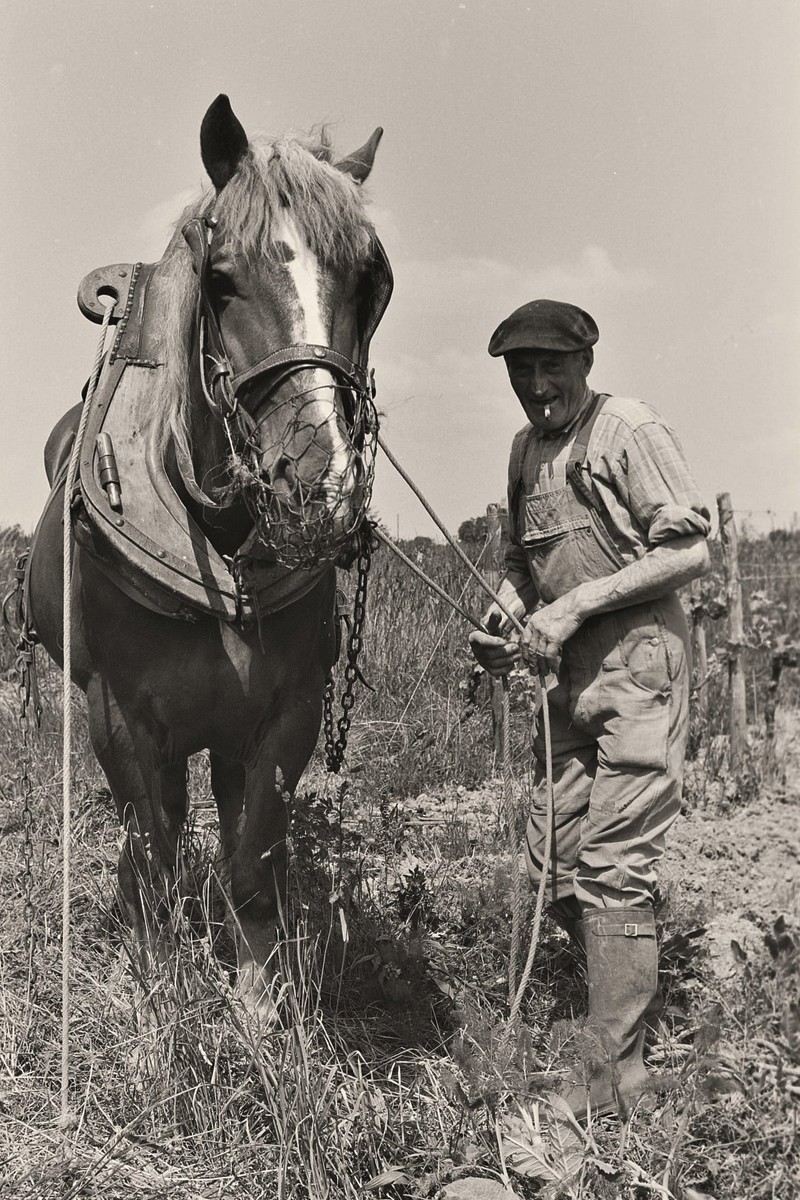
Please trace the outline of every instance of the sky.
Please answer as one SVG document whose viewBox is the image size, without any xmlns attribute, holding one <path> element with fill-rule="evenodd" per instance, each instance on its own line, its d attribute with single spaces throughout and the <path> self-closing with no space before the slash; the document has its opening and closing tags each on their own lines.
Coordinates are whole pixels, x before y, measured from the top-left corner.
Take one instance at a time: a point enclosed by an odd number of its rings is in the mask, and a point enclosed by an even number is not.
<svg viewBox="0 0 800 1200">
<path fill-rule="evenodd" d="M 589 310 L 601 329 L 590 382 L 595 388 L 652 402 L 677 432 L 709 508 L 724 490 L 750 526 L 790 525 L 800 507 L 800 72 L 800 5 L 794 0 L 143 0 L 1 0 L 4 36 L 0 54 L 3 268 L 0 296 L 0 522 L 32 531 L 47 494 L 41 451 L 51 426 L 76 399 L 92 365 L 99 329 L 80 316 L 74 297 L 83 274 L 106 263 L 158 260 L 184 203 L 205 183 L 198 145 L 200 122 L 211 100 L 224 91 L 247 131 L 281 134 L 327 122 L 341 156 L 361 145 L 378 124 L 386 130 L 367 190 L 371 215 L 393 265 L 396 292 L 372 345 L 384 439 L 451 530 L 504 496 L 509 442 L 524 420 L 500 362 L 485 353 L 492 330 L 514 307 L 538 297 L 567 300 Z M 436 533 L 428 517 L 386 460 L 379 459 L 372 507 L 391 531 L 405 538 Z"/>
</svg>

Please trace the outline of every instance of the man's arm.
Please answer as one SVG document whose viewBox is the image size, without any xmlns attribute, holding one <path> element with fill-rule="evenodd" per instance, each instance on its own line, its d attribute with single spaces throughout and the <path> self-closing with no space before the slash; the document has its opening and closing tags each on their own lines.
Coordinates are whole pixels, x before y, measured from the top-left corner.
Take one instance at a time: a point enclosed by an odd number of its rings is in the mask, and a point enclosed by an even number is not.
<svg viewBox="0 0 800 1200">
<path fill-rule="evenodd" d="M 710 560 L 705 538 L 702 534 L 693 534 L 656 545 L 641 558 L 609 576 L 584 582 L 551 604 L 535 612 L 528 621 L 522 645 L 522 655 L 536 671 L 556 670 L 560 661 L 561 647 L 589 617 L 659 598 L 708 573 Z"/>
</svg>

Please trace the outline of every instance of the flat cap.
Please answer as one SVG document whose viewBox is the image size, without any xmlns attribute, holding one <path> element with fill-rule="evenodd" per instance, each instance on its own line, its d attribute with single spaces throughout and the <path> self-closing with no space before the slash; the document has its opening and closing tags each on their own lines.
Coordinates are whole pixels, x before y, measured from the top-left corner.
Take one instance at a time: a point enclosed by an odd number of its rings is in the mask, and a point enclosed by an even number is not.
<svg viewBox="0 0 800 1200">
<path fill-rule="evenodd" d="M 568 303 L 539 298 L 523 305 L 510 314 L 497 328 L 490 339 L 488 351 L 491 356 L 497 357 L 519 349 L 544 350 L 562 352 L 575 352 L 594 345 L 599 338 L 599 331 L 592 317 L 580 308 Z"/>
</svg>

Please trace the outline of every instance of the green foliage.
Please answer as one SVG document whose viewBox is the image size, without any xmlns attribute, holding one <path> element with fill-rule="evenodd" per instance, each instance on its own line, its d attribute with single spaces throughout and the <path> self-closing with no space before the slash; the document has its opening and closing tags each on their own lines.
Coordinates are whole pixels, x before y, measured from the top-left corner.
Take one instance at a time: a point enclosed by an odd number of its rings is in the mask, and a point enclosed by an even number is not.
<svg viewBox="0 0 800 1200">
<path fill-rule="evenodd" d="M 468 546 L 483 546 L 489 533 L 489 523 L 486 513 L 460 523 L 458 530 L 458 540 Z M 505 507 L 501 507 L 498 513 L 498 519 L 503 538 L 508 534 L 508 514 Z"/>
<path fill-rule="evenodd" d="M 459 525 L 458 530 L 458 540 L 464 543 L 481 545 L 486 540 L 488 528 L 488 522 L 486 516 L 478 516 L 478 517 L 466 520 Z"/>
</svg>

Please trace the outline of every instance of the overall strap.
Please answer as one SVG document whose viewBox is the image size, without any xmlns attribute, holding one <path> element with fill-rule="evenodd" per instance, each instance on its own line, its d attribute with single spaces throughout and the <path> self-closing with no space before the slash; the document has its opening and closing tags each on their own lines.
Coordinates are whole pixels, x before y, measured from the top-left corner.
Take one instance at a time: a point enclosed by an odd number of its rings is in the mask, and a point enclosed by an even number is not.
<svg viewBox="0 0 800 1200">
<path fill-rule="evenodd" d="M 595 422 L 608 398 L 608 394 L 596 395 L 589 407 L 576 436 L 566 468 L 566 478 L 594 510 L 598 504 L 580 475 L 585 461 L 590 437 Z M 509 521 L 509 534 L 513 535 L 516 522 L 516 510 L 523 484 L 523 467 L 530 443 L 537 433 L 536 429 L 531 426 L 525 435 L 515 440 L 509 467 L 508 507 Z"/>
<path fill-rule="evenodd" d="M 512 445 L 512 451 L 509 466 L 509 483 L 507 495 L 507 500 L 509 524 L 508 536 L 510 541 L 515 542 L 517 531 L 517 508 L 523 484 L 523 465 L 531 440 L 535 436 L 536 430 L 531 426 L 524 435 L 519 436 Z"/>
<path fill-rule="evenodd" d="M 609 394 L 598 394 L 592 403 L 578 432 L 570 454 L 566 469 L 566 478 L 580 499 L 589 507 L 592 520 L 592 527 L 598 539 L 608 551 L 620 569 L 626 565 L 626 561 L 606 525 L 606 513 L 591 484 L 591 472 L 585 465 L 591 435 L 595 424 L 606 402 L 610 398 Z"/>
<path fill-rule="evenodd" d="M 610 398 L 609 394 L 597 394 L 588 409 L 585 417 L 578 430 L 570 455 L 567 467 L 568 475 L 578 467 L 582 469 L 587 455 L 589 443 L 594 426 L 606 402 Z"/>
</svg>

